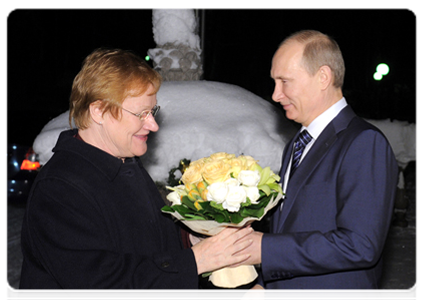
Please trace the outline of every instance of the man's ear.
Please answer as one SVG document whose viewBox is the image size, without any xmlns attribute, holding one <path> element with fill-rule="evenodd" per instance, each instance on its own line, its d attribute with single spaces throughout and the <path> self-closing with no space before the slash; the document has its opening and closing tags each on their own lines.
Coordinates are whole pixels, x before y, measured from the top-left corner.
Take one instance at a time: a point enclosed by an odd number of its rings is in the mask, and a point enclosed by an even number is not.
<svg viewBox="0 0 423 300">
<path fill-rule="evenodd" d="M 333 75 L 332 71 L 330 67 L 326 65 L 325 65 L 321 67 L 320 68 L 318 72 L 319 72 L 319 80 L 321 87 L 322 90 L 325 90 L 332 84 L 333 80 Z"/>
<path fill-rule="evenodd" d="M 103 111 L 101 106 L 102 102 L 101 100 L 98 100 L 90 104 L 89 108 L 91 119 L 96 123 L 101 125 L 103 122 Z"/>
</svg>

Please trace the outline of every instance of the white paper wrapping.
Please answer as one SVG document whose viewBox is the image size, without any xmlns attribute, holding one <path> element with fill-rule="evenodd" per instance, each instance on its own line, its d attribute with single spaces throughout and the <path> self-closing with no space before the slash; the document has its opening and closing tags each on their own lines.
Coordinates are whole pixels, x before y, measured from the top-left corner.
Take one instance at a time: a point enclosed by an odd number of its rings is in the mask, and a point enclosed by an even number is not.
<svg viewBox="0 0 423 300">
<path fill-rule="evenodd" d="M 183 220 L 183 217 L 177 212 L 172 213 L 168 212 L 169 213 L 188 227 L 195 232 L 205 235 L 212 236 L 217 234 L 227 227 L 242 227 L 255 221 L 260 221 L 267 213 L 270 210 L 277 205 L 279 201 L 283 196 L 283 194 L 278 194 L 277 197 L 272 197 L 268 204 L 264 209 L 264 213 L 261 218 L 250 217 L 246 218 L 241 222 L 237 224 L 229 223 L 219 223 L 213 220 Z M 241 266 L 234 268 L 224 268 L 213 272 L 209 279 L 215 286 L 227 288 L 234 288 L 238 286 L 244 285 L 249 283 L 256 279 L 258 275 L 254 266 Z"/>
</svg>

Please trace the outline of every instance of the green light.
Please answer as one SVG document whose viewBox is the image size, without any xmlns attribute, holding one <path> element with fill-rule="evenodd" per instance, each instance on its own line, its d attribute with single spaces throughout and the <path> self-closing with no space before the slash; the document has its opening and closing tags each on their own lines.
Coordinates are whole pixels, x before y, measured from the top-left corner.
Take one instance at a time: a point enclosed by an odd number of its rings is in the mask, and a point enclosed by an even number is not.
<svg viewBox="0 0 423 300">
<path fill-rule="evenodd" d="M 383 75 L 381 73 L 375 72 L 373 76 L 374 80 L 379 81 L 382 79 Z"/>
<path fill-rule="evenodd" d="M 145 58 L 146 61 L 149 61 L 150 59 L 151 58 L 147 55 Z"/>
<path fill-rule="evenodd" d="M 376 71 L 382 75 L 383 75 L 383 76 L 388 74 L 390 69 L 388 65 L 384 63 L 382 63 L 377 66 Z"/>
</svg>

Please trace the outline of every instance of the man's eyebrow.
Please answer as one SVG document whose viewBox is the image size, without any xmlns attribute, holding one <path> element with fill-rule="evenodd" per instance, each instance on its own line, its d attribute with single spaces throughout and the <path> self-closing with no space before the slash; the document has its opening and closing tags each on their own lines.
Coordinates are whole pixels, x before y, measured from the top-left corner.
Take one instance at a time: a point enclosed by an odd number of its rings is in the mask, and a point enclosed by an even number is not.
<svg viewBox="0 0 423 300">
<path fill-rule="evenodd" d="M 281 75 L 274 77 L 271 76 L 271 79 L 276 80 L 277 79 L 288 80 L 289 78 L 285 76 Z"/>
</svg>

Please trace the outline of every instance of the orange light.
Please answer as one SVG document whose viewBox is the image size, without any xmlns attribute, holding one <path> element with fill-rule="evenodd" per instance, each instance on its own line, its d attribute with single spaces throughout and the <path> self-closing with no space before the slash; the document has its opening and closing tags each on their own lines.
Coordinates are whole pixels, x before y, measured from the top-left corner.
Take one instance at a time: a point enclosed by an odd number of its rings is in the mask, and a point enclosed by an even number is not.
<svg viewBox="0 0 423 300">
<path fill-rule="evenodd" d="M 25 159 L 24 159 L 21 166 L 21 170 L 36 170 L 40 168 L 40 166 L 39 162 L 33 162 L 29 160 Z"/>
</svg>

